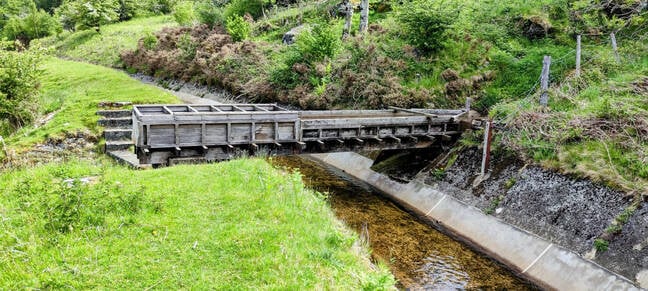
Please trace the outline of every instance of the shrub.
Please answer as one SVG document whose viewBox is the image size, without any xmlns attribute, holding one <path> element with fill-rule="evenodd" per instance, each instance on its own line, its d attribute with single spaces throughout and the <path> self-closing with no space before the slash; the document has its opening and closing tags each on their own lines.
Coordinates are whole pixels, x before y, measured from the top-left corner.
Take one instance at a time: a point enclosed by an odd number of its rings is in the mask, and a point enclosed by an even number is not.
<svg viewBox="0 0 648 291">
<path fill-rule="evenodd" d="M 59 31 L 60 25 L 53 17 L 43 10 L 37 10 L 33 10 L 23 18 L 15 16 L 11 17 L 7 22 L 4 28 L 4 36 L 11 40 L 20 40 L 25 43 L 28 44 L 31 40 L 51 35 Z"/>
<path fill-rule="evenodd" d="M 222 5 L 218 2 L 210 0 L 206 0 L 199 3 L 196 8 L 197 17 L 200 23 L 208 25 L 210 29 L 218 25 L 222 25 L 224 22 L 224 18 L 223 14 Z"/>
<path fill-rule="evenodd" d="M 41 57 L 40 53 L 32 50 L 21 53 L 0 50 L 0 119 L 10 125 L 12 130 L 14 130 L 33 121 L 37 108 L 36 104 L 39 85 L 38 78 L 41 72 L 38 67 L 40 63 Z"/>
<path fill-rule="evenodd" d="M 339 50 L 341 46 L 340 36 L 328 25 L 322 24 L 314 25 L 310 31 L 306 30 L 299 35 L 297 39 L 296 46 L 301 55 L 303 60 L 309 60 L 313 62 L 322 60 L 325 58 L 333 58 Z"/>
<path fill-rule="evenodd" d="M 113 0 L 106 1 L 98 0 L 77 0 L 75 1 L 67 2 L 58 9 L 57 8 L 57 13 L 66 27 L 72 23 L 76 26 L 74 27 L 82 30 L 94 28 L 98 33 L 100 30 L 100 26 L 114 22 L 119 19 L 119 3 Z"/>
<path fill-rule="evenodd" d="M 155 49 L 158 43 L 158 39 L 157 38 L 154 34 L 149 32 L 149 33 L 146 34 L 142 40 L 143 45 L 146 49 L 151 50 Z"/>
<path fill-rule="evenodd" d="M 224 15 L 226 19 L 233 16 L 244 16 L 245 14 L 249 14 L 255 19 L 262 15 L 263 11 L 263 6 L 266 2 L 263 0 L 232 0 L 225 8 Z"/>
<path fill-rule="evenodd" d="M 232 16 L 227 19 L 226 23 L 226 27 L 227 31 L 230 35 L 234 41 L 239 41 L 244 40 L 248 38 L 251 30 L 251 26 L 249 22 L 246 21 L 243 17 L 239 16 Z"/>
<path fill-rule="evenodd" d="M 181 25 L 191 25 L 196 17 L 194 13 L 193 1 L 182 1 L 176 5 L 173 12 L 173 16 L 176 22 Z"/>
<path fill-rule="evenodd" d="M 452 11 L 446 4 L 428 0 L 409 2 L 402 7 L 397 15 L 398 21 L 403 24 L 406 37 L 410 44 L 416 47 L 425 53 L 430 53 L 435 52 L 441 49 L 446 30 L 450 27 L 457 15 L 457 11 Z"/>
<path fill-rule="evenodd" d="M 126 21 L 131 19 L 141 14 L 143 14 L 143 10 L 145 10 L 144 4 L 140 1 L 132 0 L 118 0 L 118 8 L 117 12 L 119 21 Z"/>
</svg>

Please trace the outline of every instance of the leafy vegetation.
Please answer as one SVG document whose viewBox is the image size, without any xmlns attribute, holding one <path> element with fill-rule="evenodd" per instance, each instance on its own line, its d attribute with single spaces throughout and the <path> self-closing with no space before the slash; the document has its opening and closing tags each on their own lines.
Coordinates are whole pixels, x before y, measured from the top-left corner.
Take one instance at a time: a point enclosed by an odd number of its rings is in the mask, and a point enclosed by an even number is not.
<svg viewBox="0 0 648 291">
<path fill-rule="evenodd" d="M 43 57 L 42 52 L 34 50 L 22 53 L 0 50 L 0 136 L 9 134 L 23 126 L 29 124 L 35 119 L 38 107 L 37 102 L 41 61 Z"/>
<path fill-rule="evenodd" d="M 250 33 L 250 23 L 246 21 L 243 17 L 236 15 L 235 16 L 231 16 L 227 19 L 226 24 L 226 28 L 228 33 L 232 38 L 233 41 L 240 41 L 244 40 L 248 38 Z"/>
<path fill-rule="evenodd" d="M 214 165 L 181 166 L 151 171 L 135 171 L 103 163 L 72 162 L 45 166 L 0 174 L 0 213 L 5 219 L 0 220 L 0 285 L 2 289 L 56 288 L 91 289 L 95 288 L 144 289 L 153 287 L 164 289 L 192 288 L 225 289 L 233 288 L 254 289 L 262 288 L 281 289 L 321 288 L 330 289 L 360 289 L 364 287 L 387 288 L 395 282 L 386 268 L 371 269 L 366 249 L 359 247 L 358 237 L 338 222 L 322 196 L 304 188 L 299 174 L 286 174 L 273 168 L 263 160 L 243 159 Z"/>
</svg>

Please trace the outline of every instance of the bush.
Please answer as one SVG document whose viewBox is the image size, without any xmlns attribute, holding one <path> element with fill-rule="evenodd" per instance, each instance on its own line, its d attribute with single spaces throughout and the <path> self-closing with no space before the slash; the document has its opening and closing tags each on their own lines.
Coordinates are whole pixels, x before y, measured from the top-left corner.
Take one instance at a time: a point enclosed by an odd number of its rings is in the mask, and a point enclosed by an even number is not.
<svg viewBox="0 0 648 291">
<path fill-rule="evenodd" d="M 67 2 L 56 11 L 65 27 L 73 23 L 75 27 L 82 30 L 94 28 L 98 33 L 100 30 L 100 26 L 103 25 L 118 21 L 119 17 L 119 3 L 113 0 L 106 1 L 100 0 L 75 0 L 77 1 Z"/>
<path fill-rule="evenodd" d="M 158 41 L 157 36 L 156 38 L 155 34 L 149 32 L 149 33 L 146 34 L 142 40 L 143 45 L 146 49 L 151 50 L 155 49 L 157 47 Z"/>
<path fill-rule="evenodd" d="M 224 15 L 226 19 L 233 16 L 244 16 L 245 14 L 249 14 L 255 19 L 256 19 L 263 14 L 263 7 L 266 1 L 262 0 L 232 0 L 225 8 Z"/>
<path fill-rule="evenodd" d="M 251 30 L 251 26 L 249 22 L 246 21 L 243 17 L 239 16 L 232 16 L 227 19 L 226 23 L 226 27 L 227 31 L 235 42 L 244 40 L 248 38 Z"/>
<path fill-rule="evenodd" d="M 440 50 L 444 39 L 446 30 L 449 28 L 458 14 L 443 3 L 439 4 L 438 2 L 429 0 L 407 2 L 397 14 L 398 21 L 403 24 L 406 37 L 410 44 L 416 47 L 425 53 L 431 53 Z"/>
<path fill-rule="evenodd" d="M 218 25 L 223 25 L 224 21 L 222 6 L 220 2 L 216 2 L 211 0 L 207 0 L 199 3 L 196 8 L 197 17 L 200 23 L 208 25 L 210 29 Z"/>
<path fill-rule="evenodd" d="M 333 58 L 339 50 L 341 46 L 340 36 L 333 30 L 331 26 L 324 24 L 314 25 L 310 31 L 306 30 L 299 35 L 296 42 L 296 47 L 304 60 L 319 61 L 325 58 Z"/>
<path fill-rule="evenodd" d="M 11 17 L 4 26 L 4 36 L 11 40 L 19 40 L 27 44 L 32 40 L 54 34 L 60 30 L 60 25 L 53 17 L 43 10 L 34 10 L 23 18 L 15 16 Z"/>
<path fill-rule="evenodd" d="M 0 50 L 0 120 L 9 124 L 12 130 L 14 130 L 33 121 L 37 110 L 37 97 L 39 85 L 38 78 L 41 72 L 38 67 L 42 58 L 40 53 L 32 50 L 21 53 Z"/>
<path fill-rule="evenodd" d="M 141 14 L 143 14 L 143 10 L 146 10 L 142 2 L 134 0 L 118 0 L 118 8 L 117 12 L 119 21 L 126 21 L 131 19 Z"/>
<path fill-rule="evenodd" d="M 193 2 L 189 1 L 182 1 L 176 5 L 173 12 L 173 16 L 176 22 L 181 25 L 191 25 L 196 18 L 194 11 Z"/>
</svg>

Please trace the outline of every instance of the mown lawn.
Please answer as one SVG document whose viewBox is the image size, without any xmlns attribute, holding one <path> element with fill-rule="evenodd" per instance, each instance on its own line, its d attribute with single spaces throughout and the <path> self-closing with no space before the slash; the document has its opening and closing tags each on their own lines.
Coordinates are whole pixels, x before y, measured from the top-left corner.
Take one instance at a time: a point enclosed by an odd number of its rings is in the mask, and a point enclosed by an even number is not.
<svg viewBox="0 0 648 291">
<path fill-rule="evenodd" d="M 54 46 L 57 55 L 61 57 L 85 61 L 109 67 L 121 67 L 122 63 L 120 57 L 122 51 L 135 49 L 139 40 L 148 34 L 153 33 L 165 27 L 172 27 L 177 25 L 171 16 L 168 15 L 133 19 L 129 21 L 103 26 L 101 28 L 101 33 L 91 30 L 87 30 L 75 32 L 65 32 L 58 36 L 49 37 L 35 42 L 47 47 Z"/>
<path fill-rule="evenodd" d="M 384 268 L 374 268 L 369 263 L 367 251 L 359 245 L 357 236 L 336 220 L 323 196 L 305 189 L 299 174 L 287 174 L 277 170 L 261 159 L 242 159 L 229 162 L 209 165 L 172 167 L 158 170 L 136 171 L 104 163 L 73 162 L 60 165 L 50 165 L 0 174 L 0 276 L 0 288 L 9 290 L 54 288 L 91 289 L 99 288 L 176 290 L 181 288 L 202 289 L 326 289 L 338 290 L 388 288 L 394 284 L 392 275 Z M 90 177 L 87 185 L 79 181 L 84 177 Z"/>
</svg>

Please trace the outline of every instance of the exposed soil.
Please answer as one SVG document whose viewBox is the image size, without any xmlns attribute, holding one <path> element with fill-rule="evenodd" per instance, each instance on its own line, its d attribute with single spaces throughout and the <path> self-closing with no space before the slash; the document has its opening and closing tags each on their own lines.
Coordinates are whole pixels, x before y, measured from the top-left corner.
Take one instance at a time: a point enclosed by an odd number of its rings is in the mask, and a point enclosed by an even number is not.
<svg viewBox="0 0 648 291">
<path fill-rule="evenodd" d="M 71 160 L 94 160 L 97 156 L 97 144 L 98 138 L 92 134 L 85 132 L 79 132 L 75 133 L 69 133 L 60 138 L 50 138 L 45 142 L 34 146 L 29 150 L 21 153 L 9 152 L 6 153 L 7 157 L 0 164 L 0 170 L 9 169 L 13 169 L 26 166 L 36 166 L 49 163 L 59 163 Z"/>
<path fill-rule="evenodd" d="M 440 180 L 438 173 L 429 172 L 423 175 L 425 182 L 465 202 L 499 218 L 506 222 L 526 230 L 576 252 L 585 257 L 593 258 L 599 264 L 632 280 L 640 270 L 648 268 L 648 217 L 648 210 L 640 208 L 624 227 L 619 235 L 613 236 L 607 252 L 593 252 L 594 240 L 598 238 L 618 215 L 632 203 L 631 199 L 623 192 L 585 180 L 563 175 L 537 166 L 527 165 L 514 157 L 495 156 L 491 166 L 490 173 L 480 184 L 478 180 L 481 164 L 481 152 L 476 149 L 470 149 L 460 153 L 455 163 L 445 171 L 445 175 Z"/>
</svg>

